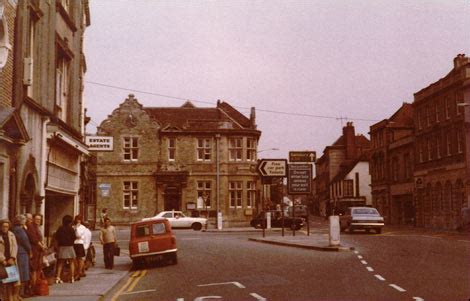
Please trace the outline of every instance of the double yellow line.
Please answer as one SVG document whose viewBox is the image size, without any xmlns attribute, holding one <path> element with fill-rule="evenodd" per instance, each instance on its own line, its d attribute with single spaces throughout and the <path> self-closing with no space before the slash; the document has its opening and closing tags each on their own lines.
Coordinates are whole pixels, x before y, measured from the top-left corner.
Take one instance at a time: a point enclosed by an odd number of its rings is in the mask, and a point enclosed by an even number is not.
<svg viewBox="0 0 470 301">
<path fill-rule="evenodd" d="M 116 301 L 119 296 L 125 291 L 126 291 L 126 293 L 132 292 L 132 291 L 140 280 L 141 279 L 146 275 L 147 271 L 148 270 L 140 270 L 135 272 L 134 272 L 129 278 L 125 284 L 121 287 L 111 299 L 111 301 Z"/>
</svg>

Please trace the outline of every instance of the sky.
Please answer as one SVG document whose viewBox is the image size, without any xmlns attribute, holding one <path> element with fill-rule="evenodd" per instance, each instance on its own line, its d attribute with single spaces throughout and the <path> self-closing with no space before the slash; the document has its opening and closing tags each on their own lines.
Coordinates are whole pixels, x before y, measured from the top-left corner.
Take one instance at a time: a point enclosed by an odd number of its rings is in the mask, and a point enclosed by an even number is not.
<svg viewBox="0 0 470 301">
<path fill-rule="evenodd" d="M 255 107 L 258 128 L 262 133 L 258 148 L 260 158 L 288 158 L 288 151 L 313 150 L 320 156 L 327 145 L 331 145 L 341 134 L 346 121 L 352 121 L 357 133 L 367 136 L 371 125 L 392 115 L 405 102 L 412 103 L 414 93 L 445 76 L 453 68 L 453 58 L 460 53 L 470 54 L 470 0 L 422 0 L 286 1 L 238 0 L 222 1 L 90 0 L 91 26 L 85 31 L 85 50 L 87 68 L 84 98 L 87 114 L 91 119 L 86 132 L 95 133 L 97 127 L 131 92 L 143 106 L 181 106 L 187 99 L 199 107 L 215 107 L 218 99 L 226 101 L 248 117 L 250 107 Z"/>
</svg>

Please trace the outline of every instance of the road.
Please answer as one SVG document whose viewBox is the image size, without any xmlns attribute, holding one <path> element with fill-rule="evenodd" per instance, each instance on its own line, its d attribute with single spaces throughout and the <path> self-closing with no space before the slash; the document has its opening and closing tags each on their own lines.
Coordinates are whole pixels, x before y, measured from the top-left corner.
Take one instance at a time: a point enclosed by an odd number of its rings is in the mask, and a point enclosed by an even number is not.
<svg viewBox="0 0 470 301">
<path fill-rule="evenodd" d="M 179 256 L 179 261 L 177 265 L 162 264 L 138 270 L 134 270 L 105 296 L 105 300 L 212 300 L 203 297 L 216 296 L 224 300 L 402 300 L 467 300 L 470 296 L 469 257 L 470 241 L 457 237 L 449 237 L 387 231 L 380 235 L 360 233 L 350 234 L 342 234 L 342 241 L 355 246 L 356 251 L 338 252 L 324 252 L 269 245 L 248 241 L 248 237 L 257 237 L 262 233 L 208 233 L 189 230 L 176 230 Z"/>
</svg>

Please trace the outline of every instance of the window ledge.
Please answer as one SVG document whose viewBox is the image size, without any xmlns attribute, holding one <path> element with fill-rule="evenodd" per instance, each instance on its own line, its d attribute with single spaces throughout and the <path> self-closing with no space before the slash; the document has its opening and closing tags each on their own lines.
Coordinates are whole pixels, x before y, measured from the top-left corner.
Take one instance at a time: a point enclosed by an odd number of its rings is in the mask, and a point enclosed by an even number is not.
<svg viewBox="0 0 470 301">
<path fill-rule="evenodd" d="M 57 1 L 56 4 L 57 11 L 59 11 L 60 15 L 61 15 L 65 22 L 73 32 L 77 32 L 77 28 L 69 13 L 64 7 L 60 1 Z"/>
</svg>

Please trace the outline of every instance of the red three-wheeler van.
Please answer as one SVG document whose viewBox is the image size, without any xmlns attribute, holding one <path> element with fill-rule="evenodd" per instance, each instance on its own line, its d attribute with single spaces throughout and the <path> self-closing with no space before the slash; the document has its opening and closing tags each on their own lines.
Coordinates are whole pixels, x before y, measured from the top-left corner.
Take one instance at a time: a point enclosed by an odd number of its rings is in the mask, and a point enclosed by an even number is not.
<svg viewBox="0 0 470 301">
<path fill-rule="evenodd" d="M 177 254 L 176 239 L 172 231 L 171 226 L 168 220 L 164 218 L 153 218 L 148 220 L 131 223 L 129 247 L 129 255 L 135 266 L 157 260 L 167 260 L 175 264 L 177 263 Z"/>
</svg>

